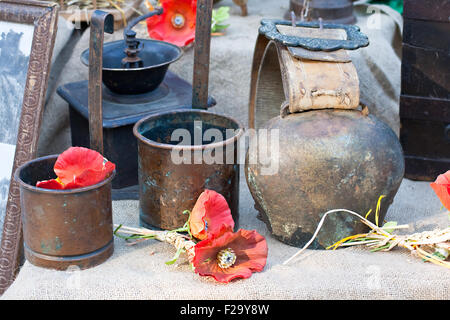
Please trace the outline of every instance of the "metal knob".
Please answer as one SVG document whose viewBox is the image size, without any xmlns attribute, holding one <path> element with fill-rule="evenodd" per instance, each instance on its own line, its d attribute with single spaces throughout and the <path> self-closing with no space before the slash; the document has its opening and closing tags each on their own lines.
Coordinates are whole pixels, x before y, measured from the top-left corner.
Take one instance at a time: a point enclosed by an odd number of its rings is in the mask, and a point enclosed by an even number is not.
<svg viewBox="0 0 450 320">
<path fill-rule="evenodd" d="M 142 49 L 143 45 L 136 37 L 136 32 L 131 29 L 141 21 L 155 15 L 159 15 L 163 13 L 163 8 L 156 8 L 156 9 L 144 15 L 138 17 L 129 22 L 127 26 L 124 30 L 124 38 L 126 46 L 124 50 L 126 57 L 122 59 L 121 63 L 123 68 L 140 68 L 144 67 L 142 59 L 138 55 Z"/>
</svg>

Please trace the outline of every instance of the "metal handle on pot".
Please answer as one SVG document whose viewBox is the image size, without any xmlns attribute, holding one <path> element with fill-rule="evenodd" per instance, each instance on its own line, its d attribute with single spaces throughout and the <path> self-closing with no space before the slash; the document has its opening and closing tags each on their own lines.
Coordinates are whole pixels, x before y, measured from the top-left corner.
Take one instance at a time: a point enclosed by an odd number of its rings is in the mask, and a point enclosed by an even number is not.
<svg viewBox="0 0 450 320">
<path fill-rule="evenodd" d="M 103 52 L 104 32 L 112 34 L 114 31 L 114 19 L 112 14 L 99 10 L 95 10 L 91 17 L 90 39 L 89 54 L 89 74 L 88 97 L 89 126 L 90 140 L 90 148 L 97 151 L 103 155 L 103 128 L 102 105 L 102 80 L 103 58 Z"/>
<path fill-rule="evenodd" d="M 211 31 L 212 16 L 213 0 L 197 0 L 196 22 L 195 43 L 194 59 L 193 80 L 192 107 L 194 109 L 208 109 L 208 91 L 209 75 L 210 53 Z"/>
</svg>

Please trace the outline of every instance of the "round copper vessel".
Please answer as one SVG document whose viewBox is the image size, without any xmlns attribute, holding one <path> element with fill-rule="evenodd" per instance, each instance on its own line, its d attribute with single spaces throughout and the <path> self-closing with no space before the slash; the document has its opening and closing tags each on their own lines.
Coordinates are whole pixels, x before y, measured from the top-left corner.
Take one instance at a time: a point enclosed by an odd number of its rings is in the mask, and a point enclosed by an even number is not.
<svg viewBox="0 0 450 320">
<path fill-rule="evenodd" d="M 367 116 L 357 110 L 324 109 L 291 114 L 283 118 L 279 117 L 272 118 L 262 128 L 268 129 L 270 134 L 279 133 L 279 147 L 269 155 L 272 162 L 278 161 L 278 170 L 269 174 L 264 173 L 265 164 L 247 162 L 245 171 L 248 185 L 262 218 L 274 236 L 281 241 L 293 246 L 302 247 L 311 239 L 324 213 L 333 209 L 349 209 L 364 215 L 372 208 L 369 219 L 375 223 L 375 210 L 379 197 L 383 195 L 378 221 L 382 224 L 388 207 L 392 202 L 404 175 L 404 162 L 402 148 L 395 133 L 385 124 L 372 115 Z M 310 249 L 323 249 L 350 235 L 367 232 L 368 228 L 355 217 L 345 213 L 336 213 L 327 217 L 322 228 Z M 258 147 L 255 152 L 261 153 Z"/>
<path fill-rule="evenodd" d="M 238 142 L 244 131 L 243 125 L 229 117 L 199 110 L 179 110 L 155 115 L 140 120 L 134 127 L 134 133 L 138 140 L 138 172 L 139 182 L 140 220 L 142 225 L 149 228 L 173 229 L 182 227 L 188 218 L 182 211 L 192 210 L 199 195 L 206 189 L 213 190 L 223 195 L 229 204 L 234 221 L 238 225 L 239 187 L 239 166 L 237 162 Z M 220 139 L 211 141 L 206 136 L 207 132 L 217 133 Z M 183 132 L 189 135 L 189 141 L 184 140 L 180 142 L 180 136 Z M 208 160 L 208 154 L 216 159 L 212 162 Z"/>
<path fill-rule="evenodd" d="M 116 172 L 100 183 L 88 187 L 66 190 L 54 190 L 35 187 L 36 182 L 49 179 L 54 176 L 53 167 L 58 155 L 54 155 L 36 159 L 26 163 L 17 169 L 15 173 L 15 178 L 20 185 L 21 210 L 23 227 L 25 258 L 31 263 L 41 267 L 64 270 L 71 266 L 76 266 L 82 269 L 93 267 L 103 262 L 113 254 L 113 229 L 111 191 L 111 182 Z"/>
</svg>

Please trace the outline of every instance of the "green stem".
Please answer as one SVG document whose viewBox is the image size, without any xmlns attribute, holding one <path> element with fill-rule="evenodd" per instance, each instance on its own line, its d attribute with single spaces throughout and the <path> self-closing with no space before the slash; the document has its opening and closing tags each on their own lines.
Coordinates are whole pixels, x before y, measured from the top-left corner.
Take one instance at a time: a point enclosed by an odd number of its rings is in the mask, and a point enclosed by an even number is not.
<svg viewBox="0 0 450 320">
<path fill-rule="evenodd" d="M 156 237 L 153 235 L 139 235 L 125 236 L 121 234 L 117 233 L 122 226 L 122 224 L 121 224 L 114 230 L 113 234 L 118 237 L 122 239 L 128 240 L 143 239 L 153 239 Z"/>
<path fill-rule="evenodd" d="M 168 231 L 171 232 L 188 232 L 190 231 L 188 226 L 188 222 L 186 222 L 184 226 L 180 228 Z"/>
<path fill-rule="evenodd" d="M 386 249 L 390 247 L 390 243 L 389 243 L 385 245 L 374 249 L 370 250 L 372 252 L 376 252 L 381 250 Z"/>
</svg>

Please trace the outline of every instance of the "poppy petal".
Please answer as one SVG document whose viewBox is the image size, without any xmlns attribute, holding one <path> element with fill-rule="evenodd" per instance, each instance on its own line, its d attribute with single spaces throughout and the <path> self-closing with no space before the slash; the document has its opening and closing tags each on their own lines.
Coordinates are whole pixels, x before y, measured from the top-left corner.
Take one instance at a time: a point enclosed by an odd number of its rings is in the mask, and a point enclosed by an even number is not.
<svg viewBox="0 0 450 320">
<path fill-rule="evenodd" d="M 103 168 L 104 157 L 101 154 L 93 150 L 87 148 L 79 147 L 71 147 L 62 153 L 57 159 L 54 166 L 54 170 L 56 174 L 60 180 L 63 184 L 67 184 L 73 181 L 87 170 L 101 171 Z"/>
<path fill-rule="evenodd" d="M 48 189 L 60 190 L 65 188 L 64 187 L 58 180 L 54 179 L 50 179 L 50 180 L 39 181 L 36 183 L 36 187 Z"/>
<path fill-rule="evenodd" d="M 440 174 L 437 178 L 435 182 L 436 183 L 444 185 L 450 185 L 450 171 L 449 169 L 446 173 L 442 174 Z"/>
<path fill-rule="evenodd" d="M 147 19 L 147 27 L 149 35 L 151 38 L 164 41 L 183 47 L 194 41 L 195 35 L 196 14 L 197 0 L 161 0 L 160 2 L 164 12 L 160 15 L 153 16 Z M 175 15 L 180 15 L 184 20 L 183 26 L 174 27 L 172 19 Z"/>
<path fill-rule="evenodd" d="M 108 161 L 102 169 L 103 170 L 94 170 L 90 169 L 86 170 L 78 176 L 71 182 L 65 185 L 65 189 L 71 189 L 84 187 L 96 184 L 100 182 L 109 177 L 111 173 L 115 170 L 115 166 L 112 162 Z"/>
<path fill-rule="evenodd" d="M 216 233 L 224 226 L 230 227 L 232 230 L 234 227 L 234 221 L 231 215 L 231 211 L 225 198 L 220 194 L 212 190 L 207 189 L 201 193 L 189 217 L 189 225 L 192 235 L 196 238 L 202 240 L 206 239 L 209 233 Z"/>
<path fill-rule="evenodd" d="M 435 182 L 431 183 L 430 185 L 435 192 L 436 194 L 439 198 L 441 202 L 447 210 L 450 210 L 450 170 L 445 173 L 438 176 Z"/>
</svg>

